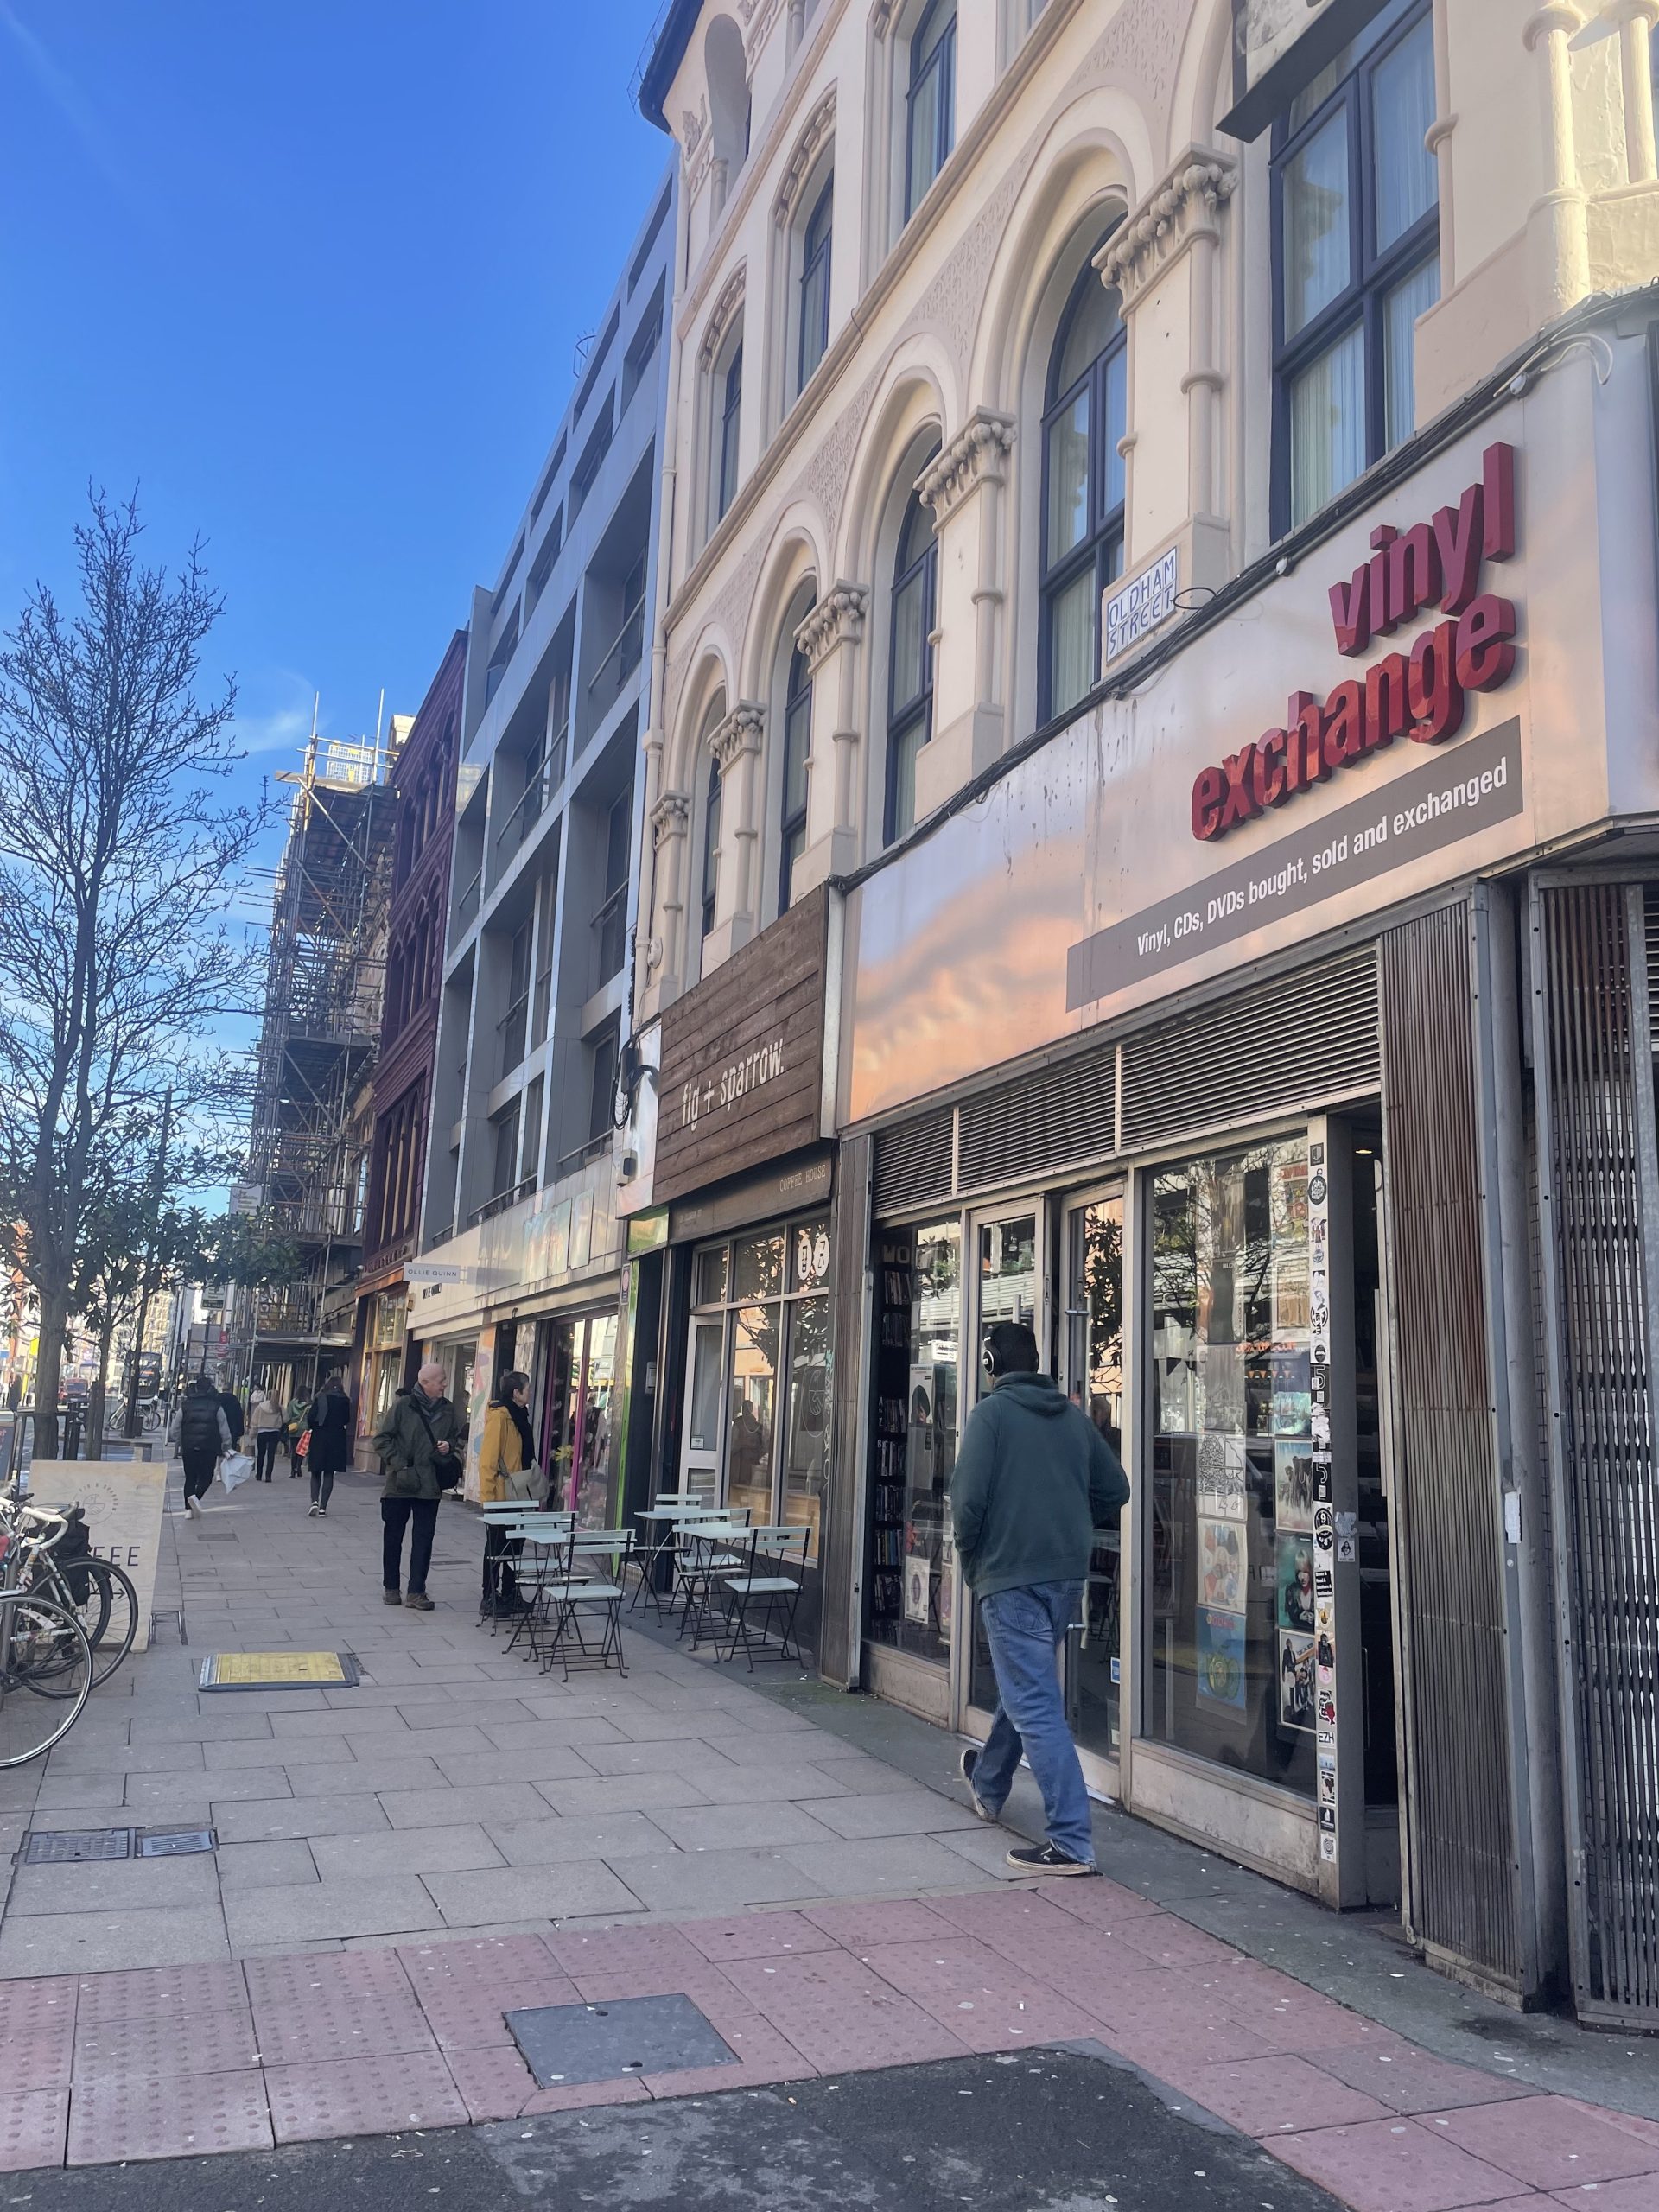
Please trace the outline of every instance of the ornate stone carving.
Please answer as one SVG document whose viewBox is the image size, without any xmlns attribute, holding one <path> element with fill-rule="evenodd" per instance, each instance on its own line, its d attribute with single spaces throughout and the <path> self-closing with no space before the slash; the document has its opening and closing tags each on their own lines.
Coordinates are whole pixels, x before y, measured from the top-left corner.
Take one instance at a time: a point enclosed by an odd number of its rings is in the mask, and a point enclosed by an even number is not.
<svg viewBox="0 0 1659 2212">
<path fill-rule="evenodd" d="M 841 579 L 823 595 L 796 630 L 795 643 L 804 656 L 814 677 L 830 652 L 845 641 L 855 643 L 861 638 L 869 596 L 868 588 Z"/>
<path fill-rule="evenodd" d="M 935 331 L 946 339 L 957 364 L 966 366 L 985 300 L 993 258 L 1003 237 L 1028 164 L 1022 161 L 1014 163 L 906 320 L 906 328 Z"/>
<path fill-rule="evenodd" d="M 670 791 L 663 794 L 652 808 L 651 818 L 653 852 L 657 851 L 671 836 L 683 834 L 689 819 L 689 799 L 685 794 Z"/>
<path fill-rule="evenodd" d="M 879 381 L 879 372 L 868 378 L 810 454 L 800 480 L 801 486 L 823 509 L 830 544 L 836 541 L 850 468 L 857 442 L 866 425 Z"/>
<path fill-rule="evenodd" d="M 706 327 L 698 353 L 699 367 L 706 372 L 712 370 L 718 353 L 736 314 L 741 310 L 746 290 L 747 262 L 740 262 L 728 278 L 717 297 Z"/>
<path fill-rule="evenodd" d="M 1181 43 L 1188 19 L 1187 12 L 1169 3 L 1169 0 L 1126 0 L 1084 60 L 1077 78 L 1097 72 L 1113 74 L 1132 85 L 1146 106 L 1165 122 L 1174 84 Z"/>
<path fill-rule="evenodd" d="M 1237 175 L 1234 162 L 1218 153 L 1188 148 L 1168 175 L 1118 228 L 1094 259 L 1103 283 L 1120 290 L 1126 311 L 1202 226 L 1211 222 L 1236 187 Z"/>
<path fill-rule="evenodd" d="M 746 28 L 746 52 L 752 56 L 763 45 L 773 29 L 784 0 L 740 0 L 740 7 Z"/>
<path fill-rule="evenodd" d="M 930 463 L 918 480 L 916 489 L 920 499 L 932 509 L 940 524 L 984 480 L 1001 481 L 1001 465 L 1014 443 L 1014 418 L 990 410 L 977 409 L 947 447 Z"/>
<path fill-rule="evenodd" d="M 683 111 L 681 137 L 685 159 L 689 163 L 694 156 L 708 127 L 708 111 L 706 99 L 696 111 L 688 108 Z"/>
<path fill-rule="evenodd" d="M 814 109 L 785 169 L 773 209 L 774 223 L 785 228 L 791 220 L 810 175 L 823 147 L 828 144 L 834 133 L 836 108 L 836 89 L 833 85 Z"/>
<path fill-rule="evenodd" d="M 760 751 L 764 723 L 764 710 L 759 704 L 743 702 L 711 733 L 709 741 L 710 750 L 724 779 L 744 754 Z"/>
</svg>

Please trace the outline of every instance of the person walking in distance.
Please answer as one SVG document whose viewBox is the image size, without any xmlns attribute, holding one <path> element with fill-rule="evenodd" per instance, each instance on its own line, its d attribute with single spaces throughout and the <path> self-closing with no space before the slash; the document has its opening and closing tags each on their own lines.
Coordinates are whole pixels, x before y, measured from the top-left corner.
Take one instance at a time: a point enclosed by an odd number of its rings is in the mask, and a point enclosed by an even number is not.
<svg viewBox="0 0 1659 2212">
<path fill-rule="evenodd" d="M 309 1517 L 325 1517 L 335 1476 L 344 1471 L 351 1459 L 352 1408 L 339 1370 L 329 1370 L 305 1414 L 310 1439 L 306 1459 L 310 1473 L 311 1503 Z"/>
<path fill-rule="evenodd" d="M 302 1395 L 296 1394 L 291 1401 L 287 1410 L 285 1430 L 291 1479 L 299 1478 L 303 1471 L 302 1455 L 299 1450 L 299 1441 L 304 1434 L 307 1402 Z"/>
<path fill-rule="evenodd" d="M 234 1439 L 216 1386 L 203 1375 L 193 1377 L 168 1431 L 169 1441 L 178 1446 L 183 1465 L 185 1506 L 191 1517 L 200 1517 L 200 1498 L 212 1484 L 219 1458 L 232 1448 Z"/>
<path fill-rule="evenodd" d="M 1084 1877 L 1096 1872 L 1087 1789 L 1065 1713 L 1057 1663 L 1071 1624 L 1079 1619 L 1096 1527 L 1116 1525 L 1130 1489 L 1116 1454 L 1098 1427 L 1042 1373 L 1034 1332 L 1023 1323 L 1001 1322 L 990 1330 L 982 1356 L 989 1389 L 965 1424 L 950 1491 L 955 1542 L 986 1634 L 998 1689 L 998 1706 L 986 1744 L 963 1751 L 960 1768 L 981 1819 L 995 1821 L 1007 1796 L 1023 1751 L 1042 1793 L 1047 1840 L 1009 1850 L 1007 1862 L 1021 1872 Z"/>
<path fill-rule="evenodd" d="M 441 1497 L 460 1484 L 465 1426 L 444 1390 L 445 1370 L 430 1361 L 421 1366 L 414 1389 L 397 1394 L 382 1417 L 372 1441 L 386 1476 L 382 1497 L 384 1602 L 423 1611 L 434 1609 L 425 1588 Z M 406 1596 L 399 1596 L 404 1530 L 410 1535 Z"/>
<path fill-rule="evenodd" d="M 248 1430 L 254 1440 L 257 1480 L 271 1483 L 277 1450 L 284 1433 L 285 1420 L 283 1411 L 264 1388 L 256 1387 L 251 1394 L 247 1414 Z"/>
</svg>

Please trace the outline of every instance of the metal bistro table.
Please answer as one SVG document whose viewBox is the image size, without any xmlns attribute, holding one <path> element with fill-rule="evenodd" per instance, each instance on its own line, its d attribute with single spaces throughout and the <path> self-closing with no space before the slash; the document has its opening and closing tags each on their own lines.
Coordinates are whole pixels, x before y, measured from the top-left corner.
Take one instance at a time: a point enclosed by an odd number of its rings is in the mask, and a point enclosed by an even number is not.
<svg viewBox="0 0 1659 2212">
<path fill-rule="evenodd" d="M 658 1584 L 663 1563 L 675 1560 L 678 1529 L 707 1520 L 726 1518 L 726 1509 L 705 1503 L 694 1495 L 687 1498 L 661 1494 L 652 1507 L 636 1510 L 635 1517 L 645 1525 L 646 1541 L 639 1580 L 629 1610 L 639 1604 L 642 1592 L 654 1608 L 659 1623 L 666 1616 L 671 1618 L 676 1599 L 674 1574 L 670 1573 L 664 1608 L 664 1593 Z"/>
</svg>

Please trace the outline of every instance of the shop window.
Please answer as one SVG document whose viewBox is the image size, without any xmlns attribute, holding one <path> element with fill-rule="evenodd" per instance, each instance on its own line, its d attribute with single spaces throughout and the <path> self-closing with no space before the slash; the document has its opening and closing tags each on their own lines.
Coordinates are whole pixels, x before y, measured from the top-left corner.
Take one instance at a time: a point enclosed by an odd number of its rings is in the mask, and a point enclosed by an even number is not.
<svg viewBox="0 0 1659 2212">
<path fill-rule="evenodd" d="M 781 1233 L 767 1232 L 740 1240 L 734 1249 L 733 1264 L 734 1294 L 740 1299 L 753 1296 L 768 1297 L 778 1294 L 783 1287 L 784 1241 Z"/>
<path fill-rule="evenodd" d="M 1437 165 L 1424 140 L 1435 115 L 1432 17 L 1427 0 L 1395 0 L 1298 96 L 1275 128 L 1272 158 L 1275 306 L 1274 531 L 1282 533 L 1316 513 L 1414 428 L 1414 323 L 1439 297 Z"/>
<path fill-rule="evenodd" d="M 786 913 L 792 901 L 793 871 L 805 848 L 808 770 L 811 728 L 812 685 L 806 657 L 797 645 L 791 656 L 783 726 L 781 854 L 779 898 L 779 913 Z"/>
<path fill-rule="evenodd" d="M 948 1663 L 952 1642 L 954 1556 L 947 1503 L 960 1422 L 959 1347 L 962 1317 L 962 1243 L 960 1222 L 955 1217 L 880 1236 L 875 1455 L 873 1480 L 870 1633 L 873 1639 L 939 1664 Z"/>
<path fill-rule="evenodd" d="M 698 1306 L 718 1306 L 725 1303 L 728 1249 L 722 1244 L 698 1252 L 694 1268 L 694 1303 Z"/>
<path fill-rule="evenodd" d="M 957 13 L 955 0 L 930 0 L 909 42 L 910 81 L 906 102 L 906 218 L 908 221 L 945 162 L 954 143 L 955 67 Z"/>
<path fill-rule="evenodd" d="M 1151 1177 L 1153 1445 L 1149 1623 L 1144 1726 L 1147 1737 L 1311 1796 L 1315 1764 L 1314 1560 L 1310 1355 L 1307 1147 L 1302 1137 L 1198 1159 Z"/>
<path fill-rule="evenodd" d="M 803 391 L 829 347 L 834 182 L 833 174 L 824 182 L 814 203 L 802 234 L 802 264 L 799 280 L 798 352 L 796 391 Z"/>
<path fill-rule="evenodd" d="M 932 510 L 912 492 L 899 536 L 893 589 L 888 694 L 888 727 L 883 842 L 890 844 L 906 835 L 914 825 L 917 758 L 932 734 L 934 656 L 933 634 L 937 620 L 938 548 Z"/>
<path fill-rule="evenodd" d="M 613 1313 L 543 1324 L 548 1340 L 537 1348 L 537 1364 L 544 1375 L 545 1400 L 542 1415 L 543 1457 L 550 1478 L 550 1504 L 575 1513 L 578 1526 L 596 1530 L 610 1524 L 615 1338 L 618 1320 Z"/>
<path fill-rule="evenodd" d="M 1118 292 L 1102 284 L 1091 258 L 1086 263 L 1063 315 L 1051 358 L 1043 428 L 1043 515 L 1040 671 L 1043 720 L 1067 712 L 1096 684 L 1100 674 L 1099 613 L 1103 591 L 1122 571 L 1126 476 L 1119 448 L 1126 429 L 1127 340 Z"/>
</svg>

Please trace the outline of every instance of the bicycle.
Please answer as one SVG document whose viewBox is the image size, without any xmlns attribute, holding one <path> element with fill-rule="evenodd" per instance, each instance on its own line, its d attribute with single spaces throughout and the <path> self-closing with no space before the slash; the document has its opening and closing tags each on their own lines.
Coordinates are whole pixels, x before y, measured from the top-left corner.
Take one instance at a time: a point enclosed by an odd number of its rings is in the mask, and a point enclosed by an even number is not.
<svg viewBox="0 0 1659 2212">
<path fill-rule="evenodd" d="M 84 1513 L 78 1503 L 61 1515 L 35 1507 L 18 1499 L 14 1484 L 0 1491 L 0 1526 L 24 1535 L 27 1560 L 20 1586 L 76 1615 L 95 1654 L 92 1688 L 108 1681 L 131 1650 L 138 1620 L 138 1599 L 134 1584 L 121 1567 L 79 1548 L 65 1557 L 60 1546 L 84 1531 Z M 41 1529 L 57 1525 L 47 1541 L 28 1540 L 30 1520 Z M 48 1675 L 40 1684 L 47 1694 L 70 1694 L 67 1687 L 60 1692 Z"/>
<path fill-rule="evenodd" d="M 0 1527 L 0 1770 L 17 1766 L 44 1755 L 71 1730 L 90 1696 L 95 1670 L 92 1646 L 78 1614 L 26 1585 L 23 1579 L 62 1537 L 69 1524 L 66 1516 L 19 1505 L 13 1500 L 6 1506 Z"/>
</svg>

